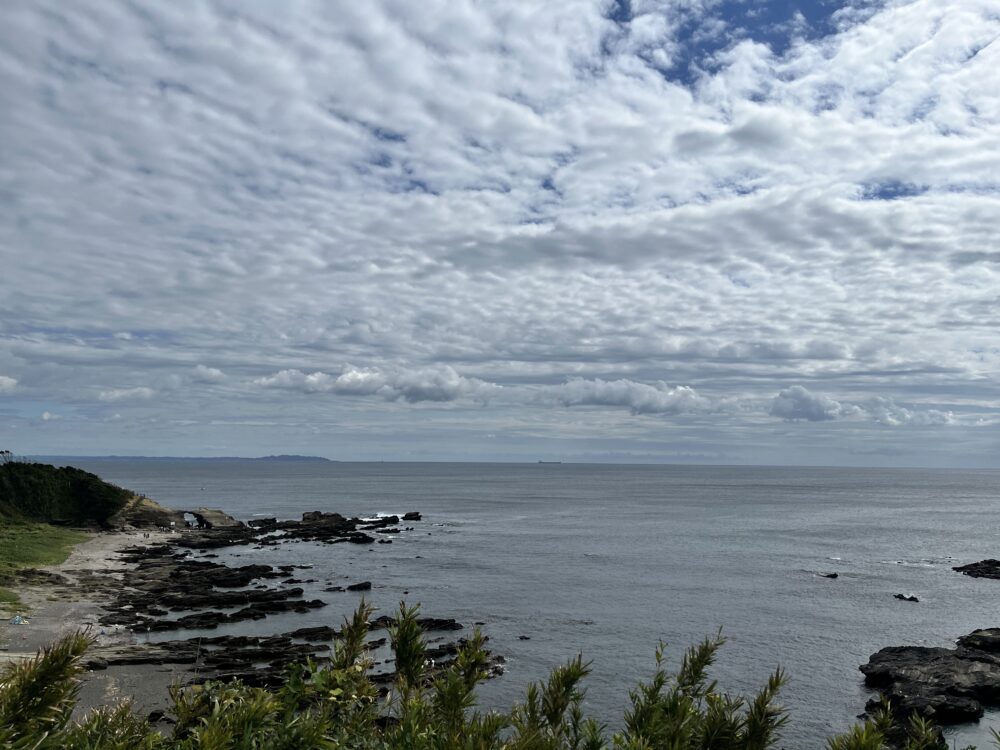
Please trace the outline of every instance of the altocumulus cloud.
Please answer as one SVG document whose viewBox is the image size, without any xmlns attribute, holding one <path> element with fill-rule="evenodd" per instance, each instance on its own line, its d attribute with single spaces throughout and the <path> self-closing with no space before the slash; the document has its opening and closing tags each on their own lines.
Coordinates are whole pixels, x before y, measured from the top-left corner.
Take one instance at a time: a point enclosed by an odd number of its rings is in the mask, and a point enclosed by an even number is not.
<svg viewBox="0 0 1000 750">
<path fill-rule="evenodd" d="M 626 407 L 634 414 L 666 414 L 670 415 L 707 410 L 710 406 L 709 400 L 699 395 L 694 389 L 687 386 L 670 386 L 662 382 L 647 384 L 625 379 L 610 381 L 599 379 L 589 380 L 578 378 L 542 391 L 545 397 L 550 398 L 565 406 L 589 405 Z"/>
<path fill-rule="evenodd" d="M 348 396 L 368 396 L 375 395 L 390 401 L 401 400 L 411 403 L 424 401 L 439 402 L 449 402 L 464 398 L 470 398 L 482 401 L 501 390 L 499 386 L 474 378 L 462 376 L 451 367 L 445 366 L 385 371 L 378 368 L 358 368 L 348 365 L 336 376 L 320 371 L 308 374 L 296 369 L 289 369 L 255 380 L 256 385 L 297 390 L 309 393 L 329 393 Z"/>
<path fill-rule="evenodd" d="M 782 390 L 772 400 L 768 411 L 770 415 L 789 421 L 804 421 L 817 422 L 841 419 L 867 419 L 887 426 L 896 427 L 909 424 L 923 426 L 956 424 L 954 413 L 933 409 L 911 409 L 898 404 L 891 398 L 875 396 L 862 403 L 853 403 L 835 400 L 826 395 L 814 393 L 801 386 L 796 385 Z"/>
<path fill-rule="evenodd" d="M 227 376 L 221 369 L 206 366 L 202 364 L 198 364 L 193 370 L 191 374 L 192 380 L 199 383 L 221 383 L 227 380 Z"/>
<path fill-rule="evenodd" d="M 1000 350 L 993 336 L 1000 268 L 994 249 L 1000 202 L 1000 24 L 995 0 L 812 3 L 796 16 L 789 4 L 673 0 L 486 3 L 459 1 L 258 4 L 213 0 L 138 5 L 124 0 L 13 3 L 0 26 L 0 127 L 5 147 L 0 189 L 0 394 L 0 433 L 38 452 L 273 450 L 330 452 L 360 445 L 355 457 L 401 455 L 389 435 L 409 435 L 439 458 L 463 456 L 478 434 L 557 439 L 570 450 L 595 440 L 621 455 L 700 454 L 759 461 L 852 459 L 851 440 L 896 441 L 887 455 L 996 463 L 994 426 L 1000 421 Z M 41 408 L 71 416 L 76 429 L 28 446 Z M 320 437 L 303 445 L 303 425 Z"/>
<path fill-rule="evenodd" d="M 105 402 L 112 402 L 134 400 L 147 400 L 152 398 L 156 392 L 151 388 L 143 386 L 111 389 L 101 391 L 98 395 L 99 400 Z"/>
</svg>

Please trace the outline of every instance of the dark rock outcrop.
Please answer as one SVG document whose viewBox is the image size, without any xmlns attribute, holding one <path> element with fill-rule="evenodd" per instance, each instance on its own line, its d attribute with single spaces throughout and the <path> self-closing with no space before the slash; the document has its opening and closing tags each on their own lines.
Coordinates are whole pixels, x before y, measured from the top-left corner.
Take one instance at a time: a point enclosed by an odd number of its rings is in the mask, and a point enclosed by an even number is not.
<svg viewBox="0 0 1000 750">
<path fill-rule="evenodd" d="M 942 725 L 974 720 L 982 716 L 985 706 L 1000 706 L 1000 629 L 976 630 L 959 639 L 956 649 L 909 646 L 884 648 L 871 656 L 868 663 L 860 667 L 868 686 L 877 689 L 890 700 L 895 713 L 904 721 L 913 711 Z M 866 707 L 872 711 L 879 702 L 873 698 Z"/>
<path fill-rule="evenodd" d="M 283 684 L 288 666 L 310 658 L 320 660 L 331 653 L 329 642 L 336 633 L 333 628 L 307 628 L 272 636 L 223 636 L 156 643 L 97 647 L 91 649 L 83 666 L 91 671 L 144 664 L 159 665 L 190 665 L 194 667 L 187 678 L 187 684 L 195 684 L 210 680 L 239 680 L 251 686 L 274 688 Z M 431 671 L 447 667 L 455 658 L 465 640 L 434 645 L 427 650 L 427 659 L 432 660 Z M 488 676 L 497 676 L 502 673 L 503 658 L 491 655 L 487 668 Z M 373 681 L 384 688 L 395 679 L 394 672 L 372 674 Z M 386 638 L 368 641 L 365 648 L 372 650 L 385 645 Z"/>
<path fill-rule="evenodd" d="M 983 578 L 1000 579 L 1000 560 L 994 559 L 988 559 L 960 566 L 955 566 L 952 569 L 965 575 L 976 578 Z"/>
<path fill-rule="evenodd" d="M 123 626 L 142 632 L 157 632 L 181 629 L 212 629 L 226 623 L 261 619 L 270 614 L 289 612 L 303 613 L 326 605 L 321 600 L 303 601 L 303 588 L 248 587 L 259 580 L 284 577 L 285 572 L 267 565 L 251 565 L 231 567 L 211 561 L 191 559 L 187 554 L 175 554 L 171 545 L 162 544 L 149 547 L 135 547 L 125 550 L 122 557 L 133 566 L 126 571 L 121 586 L 99 622 L 106 626 Z M 164 618 L 169 612 L 203 610 L 174 619 Z M 219 609 L 236 610 L 224 612 Z"/>
<path fill-rule="evenodd" d="M 462 624 L 453 619 L 448 618 L 418 617 L 417 622 L 424 631 L 459 630 L 465 628 Z M 375 629 L 386 628 L 394 626 L 396 622 L 393 616 L 383 615 L 369 621 L 368 625 L 370 629 Z"/>
</svg>

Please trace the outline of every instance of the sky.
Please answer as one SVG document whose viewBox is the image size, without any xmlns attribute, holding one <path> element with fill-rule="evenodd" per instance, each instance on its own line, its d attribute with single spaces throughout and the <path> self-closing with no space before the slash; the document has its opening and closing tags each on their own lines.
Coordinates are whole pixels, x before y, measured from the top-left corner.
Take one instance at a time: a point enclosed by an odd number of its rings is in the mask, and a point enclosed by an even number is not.
<svg viewBox="0 0 1000 750">
<path fill-rule="evenodd" d="M 1000 467 L 1000 10 L 995 0 L 928 0 L 765 2 L 761 0 L 263 1 L 15 0 L 0 26 L 0 446 L 20 454 L 246 456 L 295 452 L 344 460 L 537 460 L 749 464 Z"/>
</svg>

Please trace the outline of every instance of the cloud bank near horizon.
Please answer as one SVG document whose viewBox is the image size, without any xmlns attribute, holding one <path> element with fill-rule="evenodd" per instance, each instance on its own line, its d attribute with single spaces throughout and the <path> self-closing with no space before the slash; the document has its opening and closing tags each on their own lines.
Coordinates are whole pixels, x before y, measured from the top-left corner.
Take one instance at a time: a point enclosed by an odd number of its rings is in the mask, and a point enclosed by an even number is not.
<svg viewBox="0 0 1000 750">
<path fill-rule="evenodd" d="M 512 6 L 456 2 L 287 3 L 280 9 L 221 0 L 142 8 L 123 2 L 44 2 L 13 7 L 0 34 L 0 238 L 5 292 L 0 299 L 0 436 L 23 452 L 259 453 L 266 447 L 350 457 L 502 458 L 548 455 L 669 460 L 692 455 L 725 462 L 995 464 L 1000 446 L 1000 347 L 996 343 L 996 216 L 1000 214 L 1000 19 L 990 1 L 898 0 L 752 7 L 728 0 L 522 2 Z"/>
</svg>

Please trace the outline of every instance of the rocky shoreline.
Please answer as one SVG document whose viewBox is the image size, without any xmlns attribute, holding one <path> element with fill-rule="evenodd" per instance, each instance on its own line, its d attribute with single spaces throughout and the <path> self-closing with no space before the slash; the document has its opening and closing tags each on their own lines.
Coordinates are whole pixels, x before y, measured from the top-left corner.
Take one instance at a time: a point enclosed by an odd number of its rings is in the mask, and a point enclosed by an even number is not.
<svg viewBox="0 0 1000 750">
<path fill-rule="evenodd" d="M 158 720 L 169 720 L 169 684 L 193 685 L 209 680 L 239 680 L 254 686 L 277 686 L 289 664 L 328 656 L 338 630 L 328 625 L 292 629 L 261 635 L 217 635 L 219 627 L 288 614 L 303 614 L 328 606 L 322 598 L 307 598 L 305 584 L 317 592 L 368 591 L 373 583 L 365 579 L 346 585 L 309 577 L 310 566 L 220 563 L 218 552 L 230 547 L 261 550 L 294 543 L 375 545 L 390 544 L 397 535 L 415 531 L 422 518 L 419 512 L 373 518 L 348 518 L 337 513 L 305 512 L 300 520 L 257 519 L 245 524 L 217 510 L 199 509 L 188 513 L 194 524 L 185 523 L 185 512 L 168 510 L 143 498 L 115 521 L 123 532 L 100 535 L 129 541 L 114 545 L 114 562 L 101 567 L 93 553 L 67 569 L 19 570 L 17 584 L 44 594 L 49 601 L 94 603 L 92 621 L 101 633 L 87 657 L 84 697 L 91 682 L 94 705 L 110 694 L 143 694 L 137 703 Z M 944 725 L 977 720 L 987 707 L 1000 706 L 1000 628 L 980 629 L 958 639 L 955 648 L 908 646 L 882 648 L 859 667 L 868 687 L 880 693 L 865 705 L 870 713 L 886 697 L 899 718 L 906 720 L 913 712 Z M 447 617 L 424 617 L 419 621 L 429 636 L 428 656 L 438 667 L 446 665 L 457 655 L 465 625 Z M 394 621 L 386 615 L 371 619 L 368 647 L 373 663 L 373 680 L 385 690 L 392 679 L 392 657 L 385 631 Z M 1000 560 L 985 560 L 953 568 L 957 572 L 975 578 L 1000 579 Z M 490 671 L 493 677 L 503 672 L 503 657 L 491 654 Z M 150 637 L 177 631 L 194 636 L 151 642 Z"/>
<path fill-rule="evenodd" d="M 287 613 L 304 613 L 327 606 L 327 601 L 306 598 L 302 583 L 328 584 L 323 591 L 367 591 L 373 586 L 369 580 L 343 586 L 310 578 L 298 579 L 310 566 L 256 564 L 233 566 L 218 562 L 213 551 L 231 547 L 263 548 L 297 542 L 370 545 L 391 543 L 393 536 L 411 531 L 422 518 L 419 512 L 365 519 L 317 511 L 304 513 L 301 520 L 260 519 L 244 524 L 219 511 L 204 509 L 188 513 L 196 519 L 192 525 L 184 521 L 184 515 L 143 499 L 115 520 L 120 526 L 155 541 L 124 546 L 116 550 L 120 563 L 113 570 L 74 570 L 71 578 L 57 570 L 20 570 L 18 584 L 40 588 L 59 598 L 87 598 L 100 606 L 97 618 L 101 636 L 87 654 L 85 681 L 105 679 L 104 694 L 117 689 L 108 677 L 150 668 L 169 676 L 171 684 L 191 685 L 210 680 L 238 680 L 254 686 L 277 686 L 289 664 L 328 656 L 338 631 L 331 626 L 309 627 L 268 635 L 216 635 L 212 632 L 221 626 Z M 465 626 L 451 618 L 423 617 L 418 620 L 428 635 L 428 656 L 439 669 L 454 660 L 464 639 L 441 635 L 465 630 Z M 385 689 L 393 681 L 392 656 L 384 630 L 393 624 L 392 617 L 380 616 L 369 623 L 371 634 L 367 647 L 373 659 L 373 681 Z M 146 693 L 141 702 L 156 720 L 168 720 L 169 700 L 164 684 L 160 697 Z M 191 630 L 204 632 L 196 637 L 150 642 L 149 635 Z M 502 673 L 504 658 L 491 654 L 489 671 L 493 677 Z"/>
<path fill-rule="evenodd" d="M 886 647 L 871 655 L 867 663 L 858 667 L 865 677 L 865 684 L 879 692 L 880 696 L 869 701 L 865 709 L 870 712 L 878 708 L 881 698 L 888 699 L 894 713 L 903 721 L 915 713 L 942 726 L 978 720 L 984 713 L 984 708 L 1000 706 L 1000 628 L 989 628 L 974 631 L 957 639 L 956 648 L 912 646 Z M 990 559 L 952 568 L 957 572 L 976 578 L 1000 579 L 1000 560 Z"/>
</svg>

